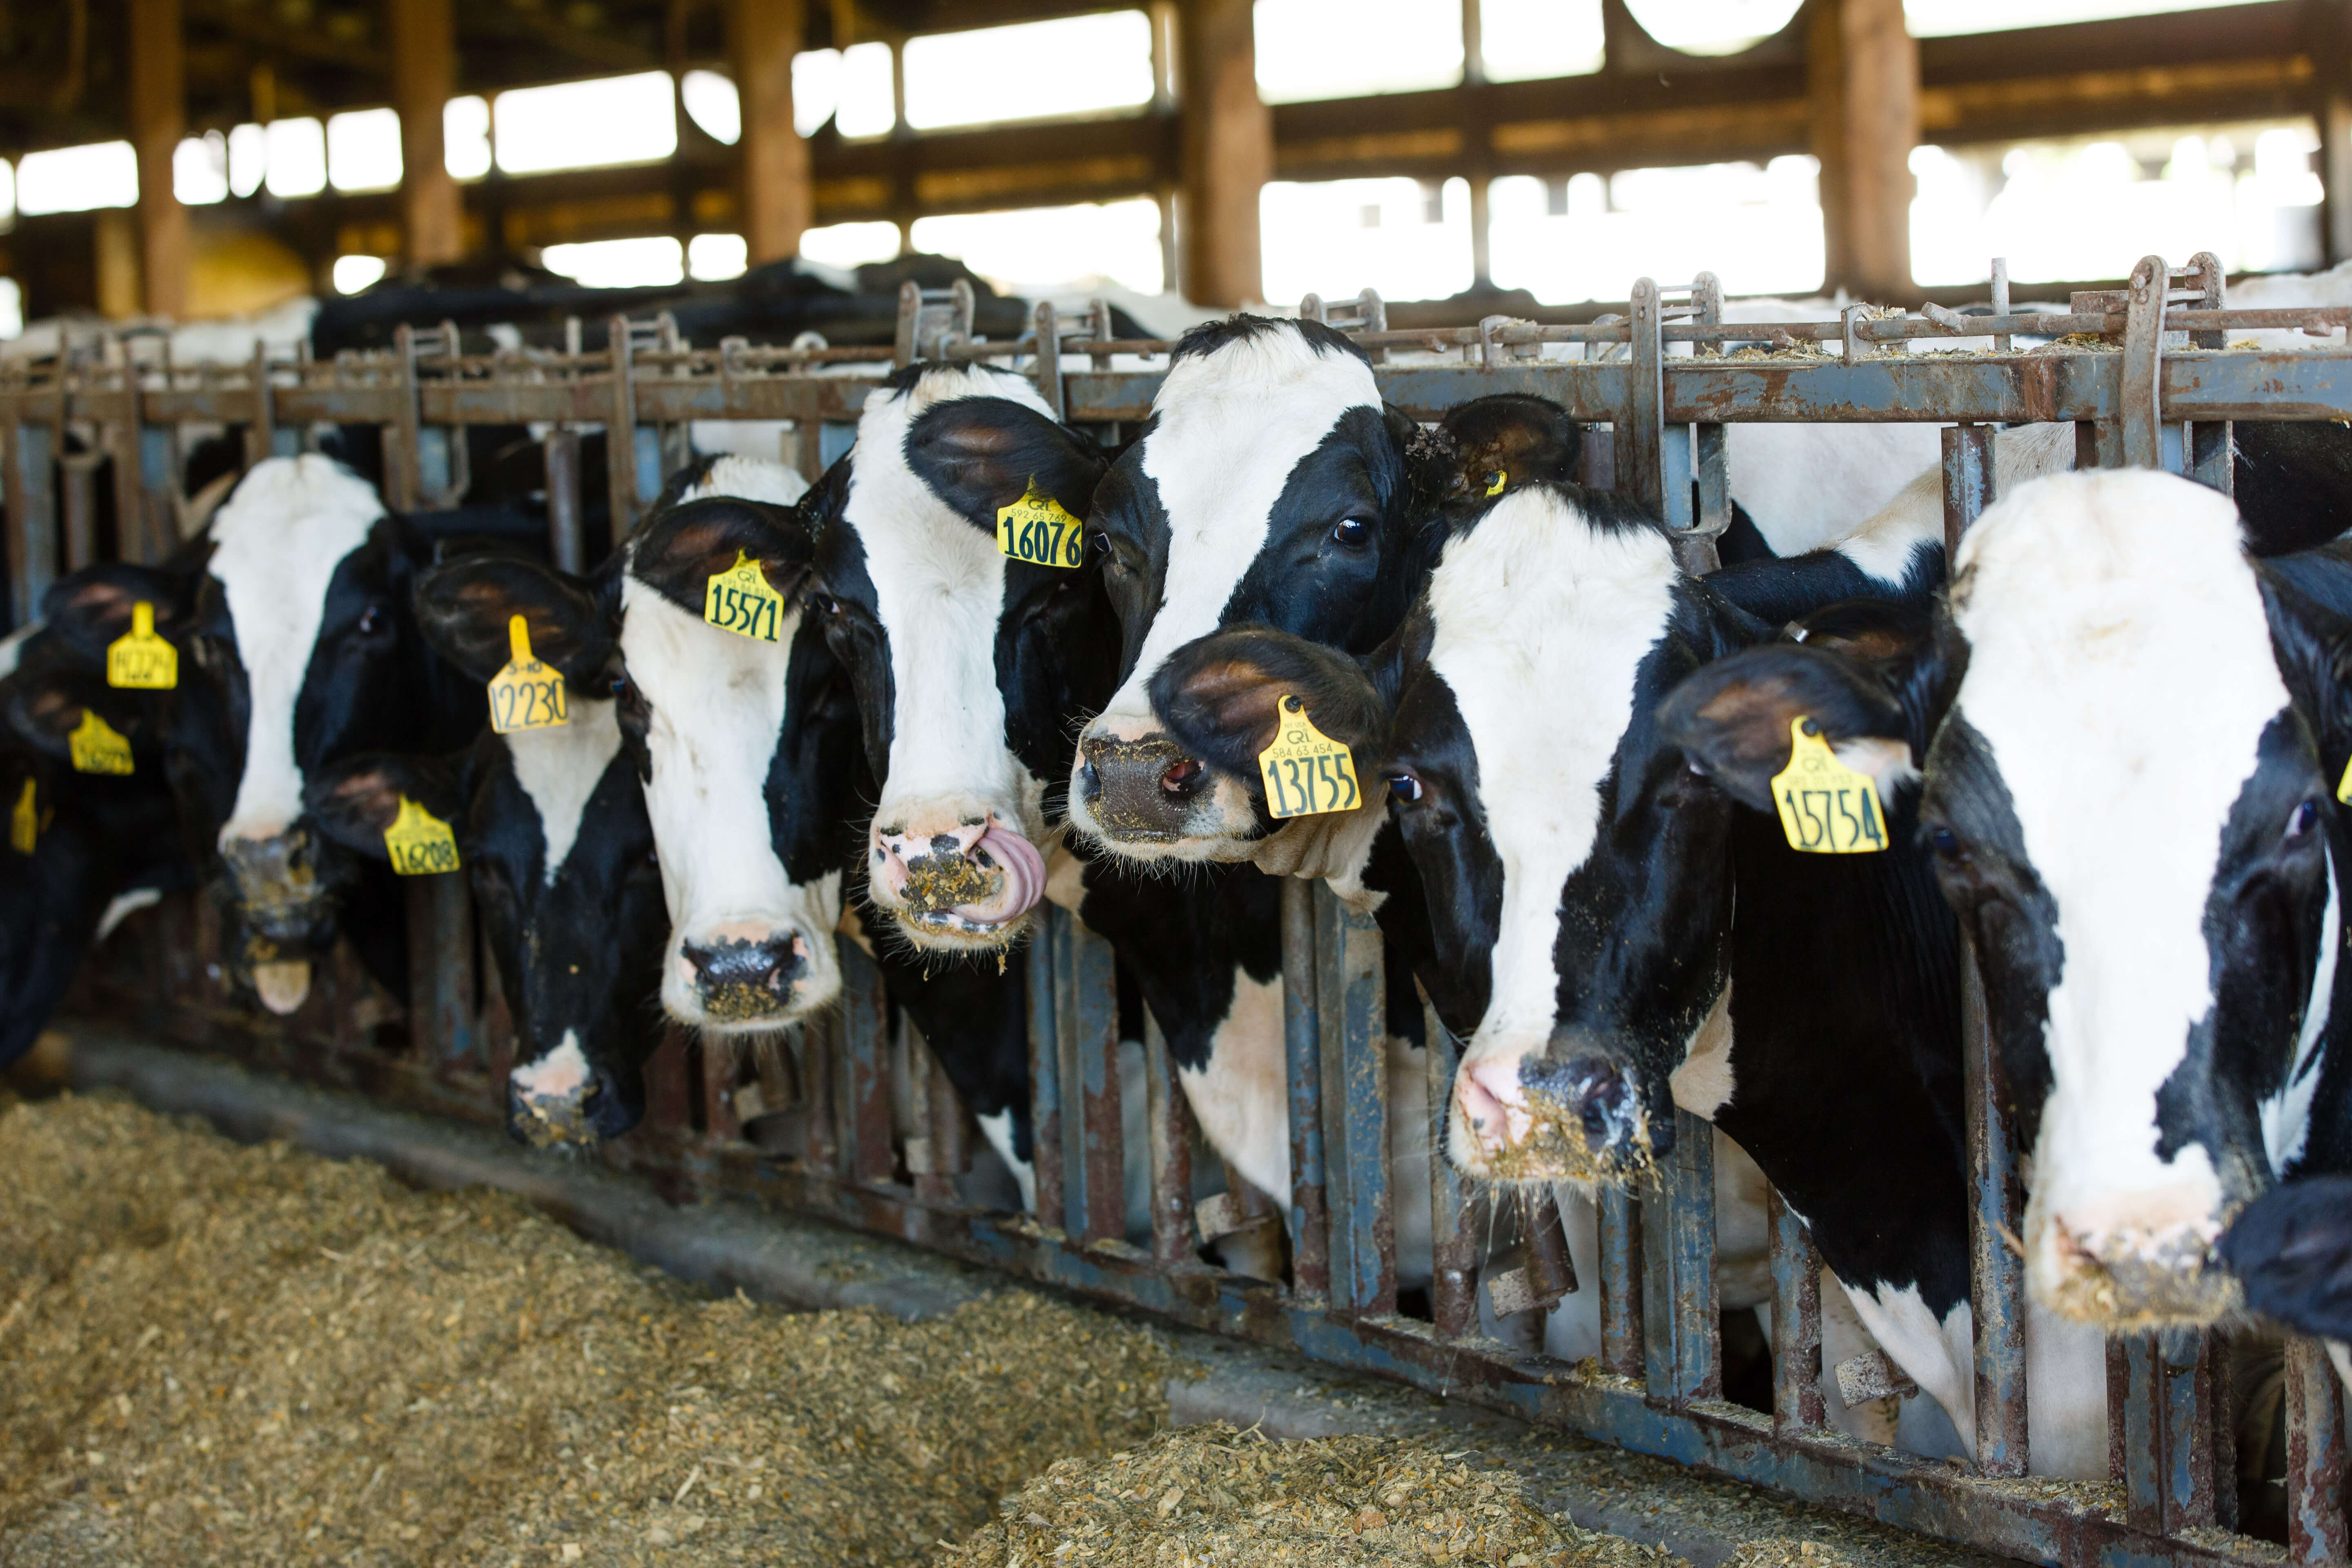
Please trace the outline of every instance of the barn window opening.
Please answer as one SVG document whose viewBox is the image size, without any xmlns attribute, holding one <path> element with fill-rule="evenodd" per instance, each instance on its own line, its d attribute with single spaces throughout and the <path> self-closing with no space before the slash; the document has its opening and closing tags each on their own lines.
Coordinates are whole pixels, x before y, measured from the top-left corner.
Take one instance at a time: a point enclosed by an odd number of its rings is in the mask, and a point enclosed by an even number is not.
<svg viewBox="0 0 2352 1568">
<path fill-rule="evenodd" d="M 16 167 L 16 211 L 29 216 L 131 206 L 137 200 L 136 156 L 129 141 L 119 141 L 39 151 L 23 155 Z"/>
<path fill-rule="evenodd" d="M 265 127 L 252 122 L 234 126 L 226 139 L 228 179 L 231 194 L 240 198 L 251 196 L 261 188 L 268 163 L 268 134 Z"/>
<path fill-rule="evenodd" d="M 1629 279 L 1644 276 L 1677 282 L 1713 269 L 1731 294 L 1804 294 L 1819 288 L 1825 269 L 1816 160 L 1794 153 L 1769 161 L 1621 171 L 1608 177 L 1588 172 L 1551 184 L 1528 175 L 1497 178 L 1490 187 L 1490 248 L 1493 279 L 1499 288 L 1525 288 L 1548 305 L 1623 298 Z"/>
<path fill-rule="evenodd" d="M 0 233 L 13 228 L 16 209 L 16 185 L 15 166 L 5 160 L 0 160 Z"/>
<path fill-rule="evenodd" d="M 652 72 L 512 89 L 498 94 L 492 138 L 498 167 L 509 174 L 653 162 L 671 157 L 677 147 L 674 89 L 667 72 Z"/>
<path fill-rule="evenodd" d="M 895 258 L 900 252 L 900 234 L 898 225 L 888 221 L 844 222 L 803 230 L 797 251 L 802 258 L 820 265 L 845 269 Z"/>
<path fill-rule="evenodd" d="M 674 285 L 684 280 L 683 247 L 672 237 L 647 237 L 546 246 L 541 255 L 541 265 L 588 287 L 616 288 Z"/>
<path fill-rule="evenodd" d="M 693 236 L 687 246 L 687 264 L 689 276 L 699 280 L 722 280 L 741 276 L 748 268 L 748 246 L 744 236 L 727 233 L 709 233 Z"/>
<path fill-rule="evenodd" d="M 890 47 L 884 42 L 853 44 L 849 48 L 807 51 L 794 57 L 793 71 L 795 126 L 802 135 L 812 135 L 831 119 L 840 135 L 853 139 L 887 134 L 896 125 Z"/>
<path fill-rule="evenodd" d="M 331 281 L 338 293 L 348 295 L 359 293 L 382 279 L 389 269 L 386 258 L 366 255 L 346 255 L 336 258 L 331 269 Z"/>
<path fill-rule="evenodd" d="M 730 77 L 703 68 L 685 72 L 679 82 L 680 100 L 689 118 L 708 135 L 722 144 L 734 145 L 740 139 L 741 131 L 740 96 Z M 794 92 L 797 121 L 798 92 Z"/>
<path fill-rule="evenodd" d="M 1082 116 L 1147 104 L 1153 94 L 1150 25 L 1143 11 L 1129 10 L 917 37 L 904 44 L 906 116 L 910 128 L 929 129 L 1027 119 Z M 1055 81 L 1054 90 L 1041 99 L 1004 91 L 1003 83 L 1041 74 Z"/>
<path fill-rule="evenodd" d="M 1946 36 L 2207 9 L 2252 3 L 2249 0 L 1905 0 L 1906 29 L 1915 37 Z"/>
<path fill-rule="evenodd" d="M 24 327 L 21 287 L 13 279 L 0 278 L 0 340 L 9 340 L 21 336 Z"/>
<path fill-rule="evenodd" d="M 477 95 L 448 100 L 444 108 L 445 167 L 453 177 L 463 180 L 478 179 L 488 174 L 492 167 L 490 108 L 488 100 Z"/>
<path fill-rule="evenodd" d="M 215 131 L 181 141 L 173 151 L 173 187 L 176 199 L 185 205 L 209 205 L 224 201 L 229 194 L 228 147 L 226 137 Z"/>
<path fill-rule="evenodd" d="M 1627 0 L 1634 19 L 1659 43 L 1686 53 L 1704 56 L 1734 55 L 1779 32 L 1795 15 L 1801 0 Z"/>
<path fill-rule="evenodd" d="M 1391 300 L 1439 300 L 1468 289 L 1473 279 L 1468 181 L 1456 177 L 1433 188 L 1408 177 L 1320 182 L 1272 182 L 1263 188 L 1260 209 L 1264 284 L 1268 300 L 1293 301 L 1308 292 L 1348 297 L 1369 286 Z"/>
<path fill-rule="evenodd" d="M 913 250 L 956 257 L 1003 291 L 1031 294 L 1054 292 L 1070 285 L 1110 284 L 1154 295 L 1164 289 L 1158 204 L 1147 197 L 1117 202 L 923 217 L 913 223 L 909 238 Z"/>
<path fill-rule="evenodd" d="M 282 198 L 310 196 L 325 189 L 327 183 L 327 152 L 324 128 L 319 120 L 308 118 L 274 121 L 268 125 L 265 155 L 265 185 L 270 195 Z"/>
<path fill-rule="evenodd" d="M 365 191 L 394 188 L 400 184 L 403 169 L 398 113 L 389 107 L 337 113 L 326 121 L 327 170 L 330 182 L 339 191 Z"/>
<path fill-rule="evenodd" d="M 1420 0 L 1364 0 L 1337 8 L 1325 0 L 1256 0 L 1254 10 L 1256 74 L 1262 98 L 1275 103 L 1426 89 L 1454 85 L 1461 79 L 1465 55 L 1459 7 Z"/>
<path fill-rule="evenodd" d="M 1482 62 L 1488 80 L 1520 80 L 1593 73 L 1606 63 L 1600 0 L 1479 0 Z"/>
</svg>

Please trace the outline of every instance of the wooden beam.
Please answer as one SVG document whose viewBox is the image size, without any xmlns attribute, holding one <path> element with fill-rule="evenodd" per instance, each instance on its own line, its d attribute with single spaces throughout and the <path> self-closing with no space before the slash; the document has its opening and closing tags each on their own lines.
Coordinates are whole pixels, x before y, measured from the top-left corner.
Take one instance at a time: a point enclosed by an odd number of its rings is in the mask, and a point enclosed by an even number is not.
<svg viewBox="0 0 2352 1568">
<path fill-rule="evenodd" d="M 180 0 L 129 0 L 128 100 L 138 172 L 139 268 L 143 308 L 147 313 L 178 319 L 185 314 L 191 252 L 188 216 L 174 194 L 173 163 L 174 153 L 185 132 L 184 34 Z"/>
<path fill-rule="evenodd" d="M 1259 98 L 1255 73 L 1254 15 L 1251 0 L 1183 0 L 1177 20 L 1181 159 L 1182 293 L 1195 303 L 1230 308 L 1263 300 L 1259 208 L 1261 187 L 1274 176 L 1274 116 Z"/>
<path fill-rule="evenodd" d="M 401 205 L 407 265 L 420 268 L 457 260 L 463 255 L 461 197 L 446 163 L 443 112 L 456 88 L 456 55 L 452 0 L 387 0 L 393 56 L 394 105 L 400 117 L 403 163 Z"/>
<path fill-rule="evenodd" d="M 728 46 L 740 100 L 741 130 L 739 145 L 740 210 L 751 266 L 796 255 L 802 232 L 813 223 L 814 192 L 810 148 L 794 127 L 791 65 L 805 34 L 803 0 L 729 0 L 727 17 Z"/>
<path fill-rule="evenodd" d="M 1820 163 L 1820 191 L 1825 238 L 1825 289 L 1846 289 L 1864 299 L 1890 302 L 1907 299 L 1913 289 L 1909 247 L 1909 205 L 1916 188 L 1907 160 L 1918 139 L 1920 72 L 1917 47 L 1906 29 L 1902 0 L 1814 0 L 1809 33 L 1807 68 L 1811 144 Z"/>
</svg>

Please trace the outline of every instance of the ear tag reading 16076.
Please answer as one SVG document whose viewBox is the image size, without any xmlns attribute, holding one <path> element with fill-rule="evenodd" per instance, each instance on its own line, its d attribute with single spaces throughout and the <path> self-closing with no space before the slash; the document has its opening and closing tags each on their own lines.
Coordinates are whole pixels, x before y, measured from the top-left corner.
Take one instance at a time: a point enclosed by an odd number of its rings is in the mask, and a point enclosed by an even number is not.
<svg viewBox="0 0 2352 1568">
<path fill-rule="evenodd" d="M 393 870 L 402 876 L 438 874 L 457 870 L 461 863 L 450 826 L 404 795 L 400 797 L 398 814 L 383 836 Z"/>
<path fill-rule="evenodd" d="M 1772 796 L 1788 842 L 1792 848 L 1808 853 L 1868 853 L 1887 848 L 1887 838 L 1874 780 L 1839 762 L 1812 720 L 1801 717 L 1791 721 L 1792 750 L 1789 765 L 1771 781 Z"/>
<path fill-rule="evenodd" d="M 563 726 L 569 721 L 565 683 L 562 674 L 538 659 L 531 649 L 526 616 L 516 614 L 509 620 L 510 661 L 487 686 L 492 729 L 499 734 Z"/>
<path fill-rule="evenodd" d="M 708 581 L 703 618 L 711 625 L 739 635 L 772 643 L 779 641 L 783 597 L 769 584 L 760 564 L 739 549 L 736 563 L 724 572 L 713 574 Z"/>
<path fill-rule="evenodd" d="M 72 768 L 83 773 L 127 775 L 134 772 L 131 747 L 126 738 L 105 722 L 94 710 L 84 708 L 82 721 L 68 736 Z"/>
<path fill-rule="evenodd" d="M 173 690 L 176 686 L 177 655 L 173 646 L 155 633 L 152 604 L 142 600 L 133 604 L 131 630 L 108 646 L 107 679 L 110 688 Z"/>
<path fill-rule="evenodd" d="M 1033 476 L 1021 499 L 996 510 L 999 551 L 1009 557 L 1051 567 L 1075 570 L 1084 560 L 1084 528 L 1081 522 L 1051 496 L 1041 492 Z"/>
<path fill-rule="evenodd" d="M 36 853 L 39 826 L 36 795 L 36 780 L 27 777 L 24 782 L 22 792 L 12 811 L 10 827 L 10 845 L 18 853 L 29 856 Z"/>
<path fill-rule="evenodd" d="M 1361 797 L 1349 748 L 1319 732 L 1296 695 L 1286 694 L 1278 703 L 1278 726 L 1275 741 L 1257 756 L 1271 816 L 1285 818 L 1349 810 L 1360 805 Z"/>
</svg>

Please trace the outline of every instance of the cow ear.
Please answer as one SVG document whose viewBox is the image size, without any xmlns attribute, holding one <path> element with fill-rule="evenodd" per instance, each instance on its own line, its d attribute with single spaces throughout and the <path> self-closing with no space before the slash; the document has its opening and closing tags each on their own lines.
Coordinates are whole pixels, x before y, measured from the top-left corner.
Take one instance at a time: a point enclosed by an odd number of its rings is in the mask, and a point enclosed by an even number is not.
<svg viewBox="0 0 2352 1568">
<path fill-rule="evenodd" d="M 698 616 L 704 608 L 709 577 L 732 569 L 740 556 L 759 563 L 770 586 L 788 597 L 798 590 L 813 555 L 813 537 L 797 509 L 734 497 L 714 497 L 688 502 L 658 514 L 629 545 L 629 573 Z"/>
<path fill-rule="evenodd" d="M 497 676 L 512 657 L 509 626 L 514 615 L 525 616 L 533 655 L 560 669 L 575 689 L 601 696 L 609 683 L 604 669 L 612 652 L 612 637 L 596 595 L 586 582 L 541 563 L 509 555 L 465 555 L 428 570 L 418 581 L 415 595 L 419 625 L 434 648 L 474 680 L 487 682 Z"/>
<path fill-rule="evenodd" d="M 102 669 L 109 646 L 132 629 L 135 605 L 143 602 L 152 605 L 157 634 L 170 640 L 185 624 L 184 579 L 164 569 L 118 563 L 104 563 L 83 568 L 56 582 L 42 598 L 42 619 L 76 659 L 90 668 Z"/>
<path fill-rule="evenodd" d="M 1280 700 L 1286 695 L 1299 698 L 1317 730 L 1357 752 L 1359 763 L 1386 752 L 1391 717 L 1385 700 L 1362 666 L 1344 653 L 1265 626 L 1250 625 L 1223 629 L 1175 649 L 1153 678 L 1149 689 L 1155 713 L 1186 752 L 1229 773 L 1255 776 L 1258 754 L 1273 742 L 1277 730 Z"/>
<path fill-rule="evenodd" d="M 2248 1309 L 2301 1332 L 2335 1340 L 2352 1339 L 2352 1176 L 2315 1176 L 2291 1182 L 2273 1189 L 2242 1211 L 2219 1243 L 2220 1257 L 2242 1282 Z"/>
<path fill-rule="evenodd" d="M 1792 722 L 1802 718 L 1816 721 L 1841 761 L 1874 779 L 1883 801 L 1920 765 L 1908 714 L 1872 662 L 1851 652 L 1811 643 L 1771 643 L 1737 653 L 1702 668 L 1671 692 L 1658 712 L 1661 734 L 1684 751 L 1691 764 L 1742 802 L 1759 810 L 1771 810 L 1771 780 L 1790 763 Z"/>
<path fill-rule="evenodd" d="M 445 758 L 397 753 L 367 753 L 348 758 L 316 772 L 305 784 L 305 809 L 327 837 L 348 848 L 377 859 L 389 858 L 383 835 L 397 818 L 404 795 L 465 835 L 467 752 Z"/>
<path fill-rule="evenodd" d="M 95 710 L 100 721 L 135 745 L 147 739 L 145 703 L 135 695 L 109 689 L 99 677 L 77 667 L 58 663 L 45 668 L 22 670 L 5 685 L 6 728 L 17 737 L 53 759 L 70 757 L 69 737 L 82 726 L 86 711 Z"/>
<path fill-rule="evenodd" d="M 1110 453 L 1091 439 L 1021 404 L 996 397 L 967 397 L 935 405 L 915 419 L 905 440 L 906 461 L 945 502 L 976 525 L 994 531 L 997 511 L 1018 501 L 1033 486 L 1079 520 L 1088 515 L 1096 488 L 1108 467 Z"/>
<path fill-rule="evenodd" d="M 1577 479 L 1581 456 L 1583 427 L 1558 404 L 1528 395 L 1507 394 L 1477 398 L 1448 411 L 1440 427 L 1452 448 L 1453 468 L 1448 479 L 1450 495 L 1475 500 L 1500 495 L 1531 481 L 1570 482 Z"/>
</svg>

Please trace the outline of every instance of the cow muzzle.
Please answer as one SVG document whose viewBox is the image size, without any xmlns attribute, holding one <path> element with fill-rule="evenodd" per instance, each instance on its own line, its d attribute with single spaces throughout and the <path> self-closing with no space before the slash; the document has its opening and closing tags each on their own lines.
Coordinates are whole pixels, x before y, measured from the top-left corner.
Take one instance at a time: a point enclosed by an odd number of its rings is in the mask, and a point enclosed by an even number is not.
<svg viewBox="0 0 2352 1568">
<path fill-rule="evenodd" d="M 738 922 L 716 927 L 677 942 L 662 992 L 666 1008 L 678 1020 L 718 1034 L 754 1032 L 779 1027 L 829 1002 L 837 990 L 837 968 L 820 959 L 817 938 L 795 926 L 776 927 L 761 923 Z"/>
<path fill-rule="evenodd" d="M 584 1060 L 574 1050 L 559 1050 L 514 1068 L 509 1086 L 507 1123 L 509 1135 L 519 1142 L 540 1148 L 588 1147 L 628 1131 L 638 1120 L 637 1110 L 619 1090 L 609 1071 Z"/>
<path fill-rule="evenodd" d="M 2036 1199 L 2027 1216 L 2029 1284 L 2038 1300 L 2063 1316 L 2115 1332 L 2210 1325 L 2235 1310 L 2242 1301 L 2241 1286 L 2218 1258 L 2217 1243 L 2225 1226 L 2212 1189 L 2201 1184 L 2185 1184 L 2176 1188 L 2071 1203 L 2049 1211 Z"/>
<path fill-rule="evenodd" d="M 1453 1096 L 1451 1151 L 1454 1163 L 1472 1176 L 1496 1181 L 1622 1184 L 1648 1167 L 1654 1152 L 1644 1103 L 1633 1068 L 1598 1049 L 1478 1053 L 1475 1046 L 1456 1077 Z"/>
<path fill-rule="evenodd" d="M 1180 855 L 1206 849 L 1218 840 L 1255 838 L 1260 829 L 1244 786 L 1221 777 L 1156 728 L 1135 737 L 1092 731 L 1082 738 L 1075 777 L 1074 816 L 1085 828 L 1115 848 L 1152 858 L 1156 847 Z"/>
<path fill-rule="evenodd" d="M 282 1016 L 296 1012 L 307 998 L 311 983 L 313 956 L 332 944 L 336 923 L 336 900 L 318 874 L 314 843 L 306 829 L 296 827 L 266 837 L 225 838 L 219 851 L 227 883 L 223 889 L 244 935 L 240 961 L 265 1008 Z"/>
<path fill-rule="evenodd" d="M 1021 831 L 991 812 L 977 821 L 961 821 L 938 832 L 905 818 L 887 823 L 877 819 L 871 831 L 872 888 L 876 898 L 919 944 L 950 948 L 1001 946 L 1012 941 L 1045 890 L 1046 874 L 1043 854 Z"/>
</svg>

